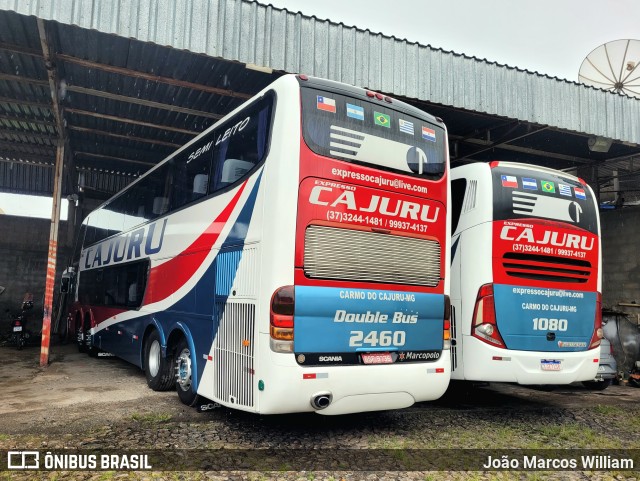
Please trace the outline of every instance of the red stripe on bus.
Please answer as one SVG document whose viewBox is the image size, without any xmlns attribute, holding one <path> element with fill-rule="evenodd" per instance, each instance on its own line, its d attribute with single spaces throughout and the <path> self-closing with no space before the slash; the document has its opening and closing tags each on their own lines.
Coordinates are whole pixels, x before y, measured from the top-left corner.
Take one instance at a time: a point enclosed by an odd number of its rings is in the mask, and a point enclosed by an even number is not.
<svg viewBox="0 0 640 481">
<path fill-rule="evenodd" d="M 190 246 L 178 256 L 152 269 L 150 273 L 146 292 L 143 304 L 146 305 L 164 300 L 181 287 L 193 276 L 195 272 L 202 264 L 220 235 L 233 210 L 236 206 L 248 181 L 245 181 L 230 202 L 220 214 Z"/>
</svg>

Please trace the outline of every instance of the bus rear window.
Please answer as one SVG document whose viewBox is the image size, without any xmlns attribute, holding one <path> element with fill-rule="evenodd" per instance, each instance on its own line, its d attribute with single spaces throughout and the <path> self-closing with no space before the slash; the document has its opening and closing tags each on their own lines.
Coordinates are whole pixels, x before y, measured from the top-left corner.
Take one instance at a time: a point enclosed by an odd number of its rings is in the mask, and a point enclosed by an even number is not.
<svg viewBox="0 0 640 481">
<path fill-rule="evenodd" d="M 304 139 L 311 150 L 320 155 L 360 164 L 372 166 L 399 173 L 433 179 L 438 179 L 443 175 L 445 167 L 445 132 L 443 128 L 427 121 L 389 108 L 387 104 L 378 102 L 374 103 L 333 92 L 326 92 L 310 88 L 302 88 L 302 118 Z"/>
<path fill-rule="evenodd" d="M 595 234 L 598 232 L 596 205 L 589 189 L 577 181 L 549 172 L 503 167 L 492 168 L 494 203 L 494 220 L 507 220 L 529 218 L 537 218 L 566 223 L 579 227 Z"/>
</svg>

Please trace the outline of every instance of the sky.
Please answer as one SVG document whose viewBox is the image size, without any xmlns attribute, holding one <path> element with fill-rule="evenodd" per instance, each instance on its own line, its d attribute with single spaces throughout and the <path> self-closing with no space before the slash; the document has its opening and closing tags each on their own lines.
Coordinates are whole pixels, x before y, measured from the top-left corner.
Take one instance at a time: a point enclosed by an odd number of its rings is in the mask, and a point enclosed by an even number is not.
<svg viewBox="0 0 640 481">
<path fill-rule="evenodd" d="M 290 10 L 401 38 L 449 51 L 476 57 L 572 81 L 578 81 L 578 74 L 582 61 L 593 49 L 606 42 L 621 39 L 640 39 L 640 0 L 442 0 L 438 1 L 420 0 L 258 0 L 263 3 Z"/>
<path fill-rule="evenodd" d="M 33 217 L 51 219 L 53 199 L 49 197 L 4 193 L 0 193 L 0 215 L 4 214 L 9 215 Z M 61 199 L 61 220 L 67 220 L 68 212 L 68 199 Z"/>
</svg>

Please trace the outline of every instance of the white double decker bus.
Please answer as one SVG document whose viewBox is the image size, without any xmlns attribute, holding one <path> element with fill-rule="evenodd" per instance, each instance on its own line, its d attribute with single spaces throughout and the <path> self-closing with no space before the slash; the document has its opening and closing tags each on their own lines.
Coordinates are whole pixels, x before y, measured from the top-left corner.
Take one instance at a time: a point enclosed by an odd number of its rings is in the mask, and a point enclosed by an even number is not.
<svg viewBox="0 0 640 481">
<path fill-rule="evenodd" d="M 442 396 L 450 379 L 448 258 L 450 230 L 447 134 L 442 121 L 402 102 L 374 92 L 324 80 L 288 75 L 279 79 L 91 213 L 83 224 L 75 303 L 70 310 L 81 350 L 110 352 L 144 369 L 150 387 L 157 390 L 175 388 L 182 402 L 191 405 L 209 400 L 229 407 L 261 413 L 316 412 L 334 414 L 400 408 Z"/>
<path fill-rule="evenodd" d="M 601 336 L 601 264 L 600 227 L 596 199 L 591 189 L 583 180 L 563 172 L 531 165 L 502 162 L 468 164 L 452 169 L 452 380 L 515 382 L 521 384 L 564 384 L 595 379 L 599 363 L 599 347 Z"/>
</svg>

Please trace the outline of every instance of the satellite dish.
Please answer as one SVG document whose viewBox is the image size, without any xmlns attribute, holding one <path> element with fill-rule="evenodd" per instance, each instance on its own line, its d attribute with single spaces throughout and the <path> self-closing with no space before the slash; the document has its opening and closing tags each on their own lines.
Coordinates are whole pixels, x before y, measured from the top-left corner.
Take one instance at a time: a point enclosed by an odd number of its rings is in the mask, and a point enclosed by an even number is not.
<svg viewBox="0 0 640 481">
<path fill-rule="evenodd" d="M 579 81 L 594 87 L 635 97 L 640 98 L 640 40 L 630 39 L 612 41 L 601 45 L 588 54 L 582 63 L 579 73 Z"/>
</svg>

